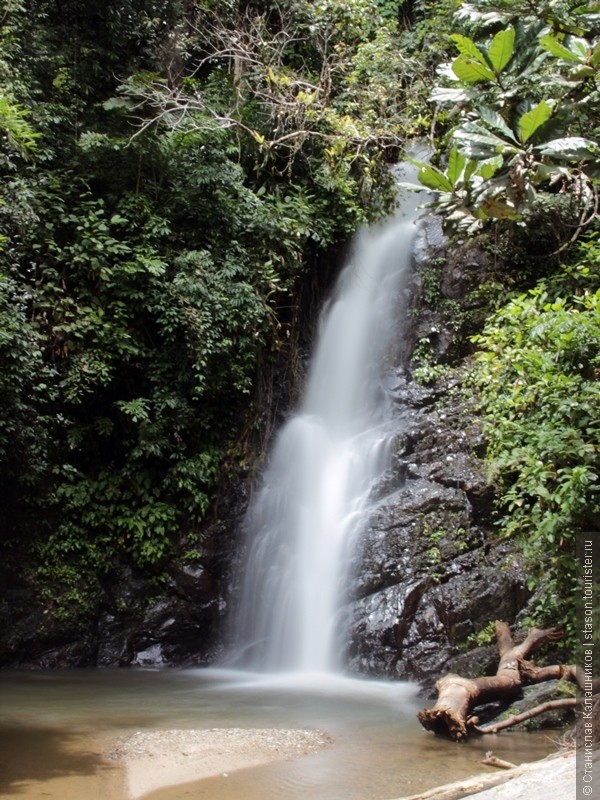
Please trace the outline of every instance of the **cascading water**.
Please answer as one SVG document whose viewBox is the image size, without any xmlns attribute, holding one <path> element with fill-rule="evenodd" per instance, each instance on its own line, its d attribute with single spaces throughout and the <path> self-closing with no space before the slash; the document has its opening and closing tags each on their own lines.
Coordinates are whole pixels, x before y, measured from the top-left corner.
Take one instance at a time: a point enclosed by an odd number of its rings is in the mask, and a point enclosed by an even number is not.
<svg viewBox="0 0 600 800">
<path fill-rule="evenodd" d="M 386 470 L 390 455 L 389 406 L 381 382 L 384 360 L 399 332 L 405 281 L 411 259 L 417 204 L 413 194 L 390 223 L 360 232 L 323 319 L 302 405 L 280 431 L 260 488 L 246 517 L 248 548 L 235 624 L 234 638 L 238 664 L 248 669 L 272 672 L 288 671 L 321 672 L 338 668 L 336 657 L 336 618 L 343 596 L 350 549 L 361 526 L 373 482 Z"/>
</svg>

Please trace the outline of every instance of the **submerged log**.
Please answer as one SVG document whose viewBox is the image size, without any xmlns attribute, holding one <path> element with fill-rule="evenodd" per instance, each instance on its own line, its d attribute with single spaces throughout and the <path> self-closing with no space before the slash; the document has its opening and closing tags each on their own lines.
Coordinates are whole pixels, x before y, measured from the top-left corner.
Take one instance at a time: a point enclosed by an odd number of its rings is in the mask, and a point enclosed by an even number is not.
<svg viewBox="0 0 600 800">
<path fill-rule="evenodd" d="M 478 718 L 468 716 L 473 706 L 492 701 L 513 699 L 520 694 L 524 679 L 533 683 L 556 677 L 576 681 L 576 668 L 559 666 L 538 669 L 528 658 L 543 645 L 561 638 L 563 632 L 557 628 L 543 629 L 532 628 L 524 641 L 519 644 L 514 643 L 508 624 L 502 621 L 496 621 L 496 635 L 500 657 L 499 665 L 495 676 L 468 679 L 451 673 L 444 676 L 436 682 L 437 700 L 433 707 L 422 710 L 417 716 L 422 726 L 438 735 L 447 736 L 455 741 L 463 741 L 470 731 L 480 734 L 492 731 L 477 727 Z"/>
</svg>

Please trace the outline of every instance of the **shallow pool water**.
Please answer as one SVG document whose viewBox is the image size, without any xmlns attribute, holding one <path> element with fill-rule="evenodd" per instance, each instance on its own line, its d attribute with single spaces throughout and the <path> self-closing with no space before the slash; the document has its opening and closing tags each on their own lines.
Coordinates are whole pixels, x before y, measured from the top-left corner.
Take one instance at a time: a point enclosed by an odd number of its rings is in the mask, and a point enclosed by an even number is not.
<svg viewBox="0 0 600 800">
<path fill-rule="evenodd" d="M 330 734 L 335 744 L 319 753 L 276 764 L 241 771 L 151 794 L 152 800 L 205 797 L 220 800 L 385 800 L 410 794 L 481 771 L 479 761 L 489 749 L 505 760 L 521 763 L 542 757 L 555 749 L 551 733 L 507 733 L 474 739 L 461 746 L 424 732 L 414 715 L 425 704 L 414 684 L 353 679 L 326 674 L 269 676 L 220 670 L 74 670 L 0 673 L 0 798 L 40 798 L 125 800 L 123 785 L 117 780 L 115 764 L 106 761 L 102 743 L 114 736 L 140 729 L 201 728 L 319 728 Z"/>
</svg>

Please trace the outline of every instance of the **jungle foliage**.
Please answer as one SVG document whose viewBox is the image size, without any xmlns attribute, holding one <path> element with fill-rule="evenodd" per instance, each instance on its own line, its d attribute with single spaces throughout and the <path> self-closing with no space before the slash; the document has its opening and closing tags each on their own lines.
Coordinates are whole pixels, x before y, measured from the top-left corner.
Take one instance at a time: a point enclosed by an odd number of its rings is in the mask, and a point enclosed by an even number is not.
<svg viewBox="0 0 600 800">
<path fill-rule="evenodd" d="M 122 565 L 159 580 L 174 554 L 201 552 L 200 532 L 219 485 L 245 456 L 238 441 L 251 422 L 258 363 L 267 363 L 290 338 L 295 295 L 302 281 L 364 221 L 384 214 L 394 201 L 386 164 L 397 156 L 410 129 L 406 107 L 414 66 L 398 42 L 405 20 L 400 3 L 365 0 L 303 2 L 136 0 L 122 2 L 10 0 L 0 16 L 0 247 L 0 505 L 3 509 L 2 556 L 23 579 L 34 580 L 53 615 L 83 620 L 94 611 L 99 584 Z"/>
<path fill-rule="evenodd" d="M 501 490 L 499 523 L 506 534 L 522 537 L 532 562 L 541 567 L 531 580 L 556 592 L 558 608 L 543 607 L 539 616 L 568 619 L 573 568 L 572 541 L 579 529 L 598 525 L 598 292 L 599 13 L 596 2 L 512 0 L 194 0 L 60 0 L 9 0 L 0 11 L 0 500 L 4 520 L 0 553 L 12 581 L 35 581 L 50 613 L 87 624 L 110 573 L 126 566 L 160 582 L 171 558 L 201 553 L 201 532 L 219 485 L 243 462 L 242 432 L 253 423 L 258 371 L 293 339 L 298 290 L 361 223 L 382 217 L 395 202 L 387 165 L 399 157 L 407 140 L 428 135 L 437 148 L 430 164 L 421 164 L 422 183 L 437 192 L 436 207 L 462 236 L 492 230 L 513 298 L 495 314 L 477 340 L 475 376 L 489 421 L 490 459 Z"/>
<path fill-rule="evenodd" d="M 505 269 L 504 284 L 512 290 L 476 337 L 473 378 L 480 395 L 489 443 L 488 456 L 492 477 L 499 483 L 498 522 L 501 533 L 520 541 L 530 570 L 529 588 L 537 592 L 534 623 L 564 625 L 572 645 L 575 639 L 576 534 L 585 530 L 597 535 L 600 518 L 599 408 L 600 310 L 598 183 L 600 176 L 600 7 L 595 3 L 549 1 L 541 4 L 509 0 L 462 3 L 454 18 L 454 58 L 441 66 L 429 100 L 437 106 L 443 131 L 434 164 L 421 163 L 419 177 L 424 186 L 437 192 L 432 205 L 444 216 L 447 226 L 462 234 L 491 231 Z"/>
<path fill-rule="evenodd" d="M 580 291 L 556 293 L 551 283 L 543 282 L 527 293 L 517 295 L 495 313 L 475 341 L 478 347 L 474 373 L 487 419 L 488 453 L 493 476 L 500 484 L 500 517 L 502 534 L 520 540 L 529 566 L 529 589 L 541 588 L 534 613 L 536 623 L 547 624 L 550 620 L 563 626 L 572 646 L 576 638 L 573 598 L 577 575 L 576 536 L 583 531 L 596 533 L 600 524 L 600 474 L 598 456 L 600 433 L 600 296 L 598 266 L 600 254 L 597 237 L 581 244 L 577 266 L 585 273 L 592 256 L 596 275 L 587 277 Z"/>
</svg>

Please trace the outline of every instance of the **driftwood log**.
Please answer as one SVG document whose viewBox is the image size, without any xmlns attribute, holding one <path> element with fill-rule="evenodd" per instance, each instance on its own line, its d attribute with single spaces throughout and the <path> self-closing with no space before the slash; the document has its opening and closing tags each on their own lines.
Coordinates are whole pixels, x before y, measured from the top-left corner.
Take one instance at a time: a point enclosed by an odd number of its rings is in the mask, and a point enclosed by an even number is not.
<svg viewBox="0 0 600 800">
<path fill-rule="evenodd" d="M 460 800 L 466 797 L 503 784 L 508 783 L 514 779 L 533 774 L 541 774 L 541 765 L 544 770 L 552 767 L 553 763 L 559 764 L 562 760 L 570 756 L 566 753 L 560 753 L 548 757 L 542 762 L 536 762 L 524 764 L 516 767 L 498 772 L 480 775 L 434 788 L 408 797 L 398 798 L 398 800 Z"/>
<path fill-rule="evenodd" d="M 495 622 L 500 659 L 498 668 L 495 676 L 468 679 L 451 673 L 444 676 L 436 682 L 437 700 L 433 707 L 422 710 L 417 716 L 424 728 L 457 741 L 465 740 L 469 732 L 480 734 L 496 732 L 501 729 L 498 725 L 482 728 L 478 727 L 479 718 L 470 716 L 471 709 L 477 705 L 498 700 L 510 700 L 519 696 L 524 682 L 534 683 L 556 678 L 577 682 L 577 669 L 573 666 L 556 665 L 548 667 L 537 668 L 534 663 L 528 660 L 531 655 L 546 643 L 555 641 L 562 637 L 562 630 L 554 628 L 544 630 L 532 628 L 523 642 L 515 645 L 508 624 L 502 621 Z M 548 704 L 543 707 L 527 712 L 529 717 L 548 709 Z M 561 705 L 575 705 L 577 701 L 572 699 Z M 517 721 L 508 721 L 503 727 L 509 727 Z"/>
</svg>

